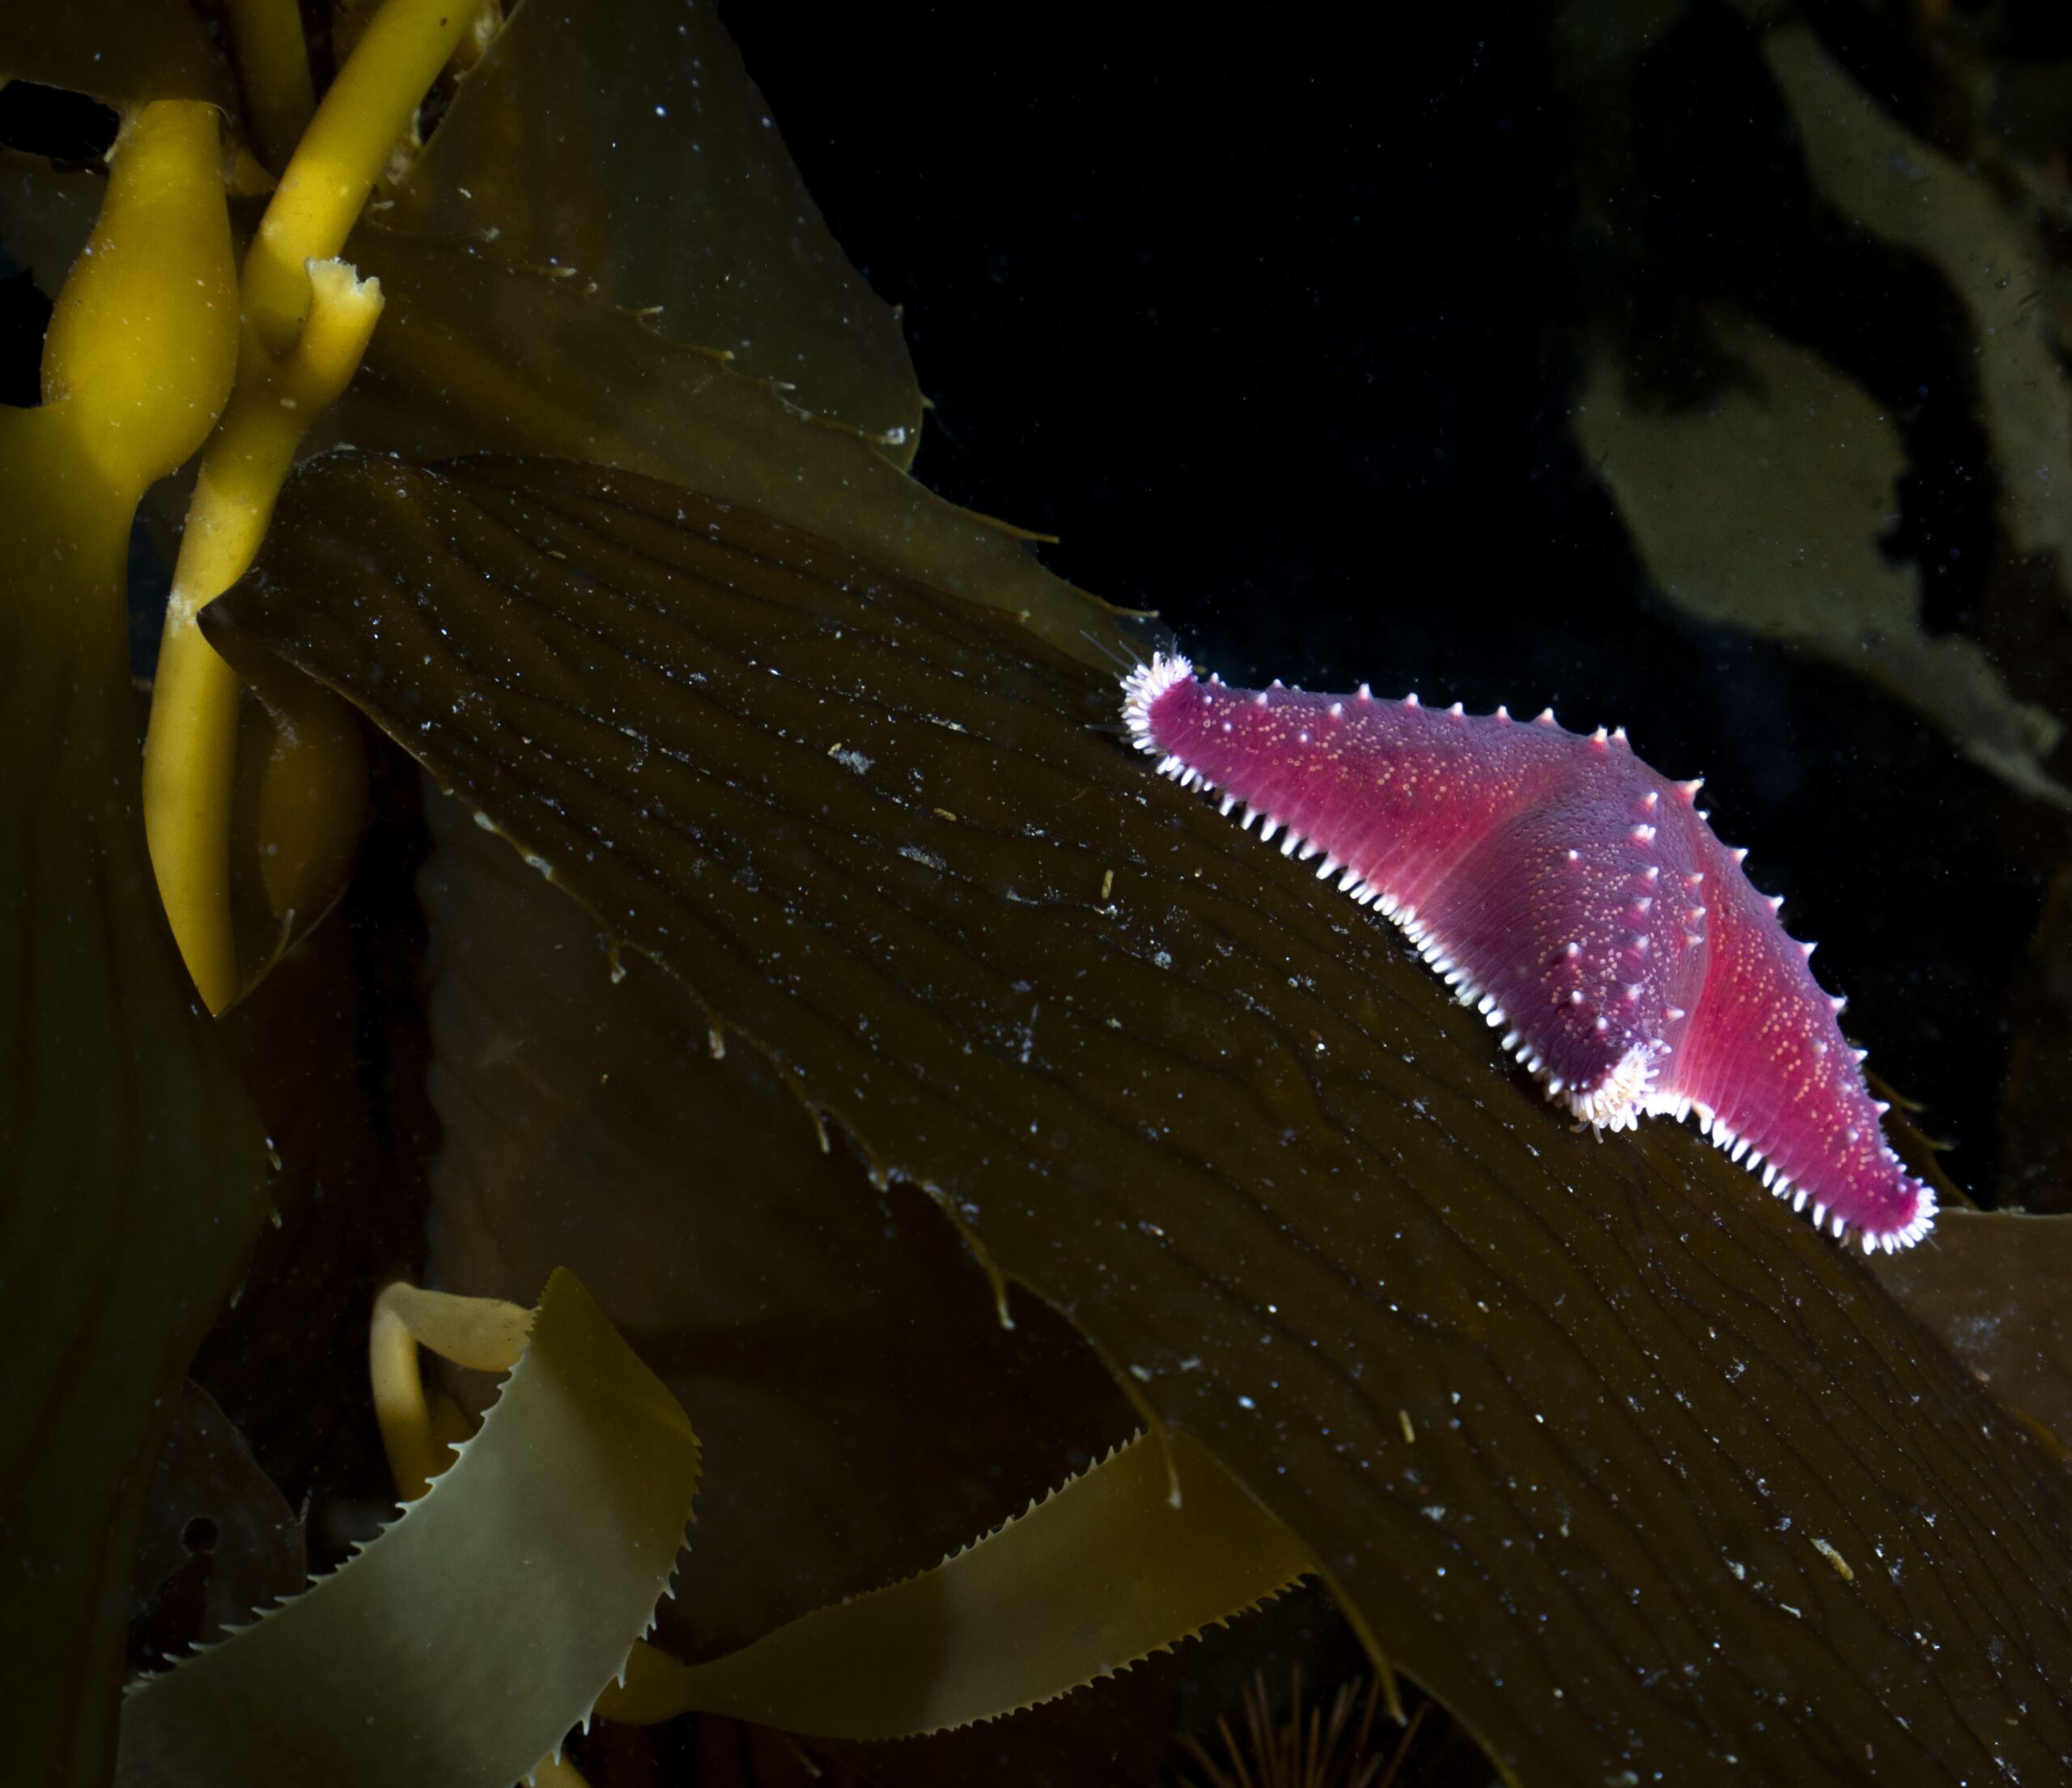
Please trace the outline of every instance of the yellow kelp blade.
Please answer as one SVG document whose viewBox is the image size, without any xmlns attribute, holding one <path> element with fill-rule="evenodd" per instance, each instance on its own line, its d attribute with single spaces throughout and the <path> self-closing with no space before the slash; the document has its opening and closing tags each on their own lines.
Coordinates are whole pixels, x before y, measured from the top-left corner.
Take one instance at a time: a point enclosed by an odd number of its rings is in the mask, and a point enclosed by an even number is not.
<svg viewBox="0 0 2072 1788">
<path fill-rule="evenodd" d="M 597 1711 L 630 1722 L 653 1722 L 689 1710 L 720 1712 L 819 1736 L 880 1738 L 922 1734 L 999 1716 L 1055 1697 L 1178 1642 L 1284 1590 L 1310 1568 L 1300 1543 L 1241 1488 L 1212 1455 L 1185 1434 L 1132 1442 L 932 1571 L 799 1618 L 744 1650 L 701 1666 L 678 1666 L 646 1645 L 635 1648 L 622 1684 L 606 1689 Z M 398 1282 L 384 1289 L 375 1307 L 372 1355 L 376 1408 L 392 1459 L 408 1459 L 414 1494 L 434 1440 L 417 1376 L 418 1347 L 476 1370 L 507 1370 L 521 1354 L 530 1314 L 499 1299 L 457 1296 Z"/>
<path fill-rule="evenodd" d="M 541 1298 L 526 1351 L 481 1431 L 431 1489 L 352 1561 L 292 1603 L 136 1689 L 124 1706 L 117 1780 L 127 1788 L 273 1784 L 505 1788 L 554 1748 L 618 1671 L 669 1579 L 697 1487 L 698 1445 L 682 1411 L 621 1339 L 573 1276 L 556 1272 Z"/>
<path fill-rule="evenodd" d="M 1302 1545 L 1199 1443 L 1179 1432 L 1132 1442 L 1000 1529 L 935 1568 L 898 1584 L 801 1617 L 744 1650 L 703 1664 L 668 1666 L 652 1650 L 636 1654 L 626 1688 L 608 1691 L 597 1711 L 605 1717 L 647 1722 L 691 1710 L 718 1713 L 813 1735 L 870 1740 L 927 1734 L 1016 1712 L 1123 1668 L 1279 1593 L 1312 1568 Z"/>
</svg>

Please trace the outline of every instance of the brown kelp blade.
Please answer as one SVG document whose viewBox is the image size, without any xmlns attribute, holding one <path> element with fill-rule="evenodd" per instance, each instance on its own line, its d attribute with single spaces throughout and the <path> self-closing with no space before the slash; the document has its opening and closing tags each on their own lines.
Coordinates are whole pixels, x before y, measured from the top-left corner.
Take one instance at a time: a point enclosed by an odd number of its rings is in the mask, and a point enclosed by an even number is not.
<svg viewBox="0 0 2072 1788">
<path fill-rule="evenodd" d="M 236 1788 L 242 1784 L 422 1784 L 424 1788 L 502 1788 L 529 1771 L 583 1718 L 647 1624 L 678 1553 L 698 1478 L 698 1444 L 681 1409 L 612 1328 L 576 1280 L 564 1273 L 549 1283 L 523 1357 L 481 1430 L 431 1489 L 351 1561 L 298 1599 L 134 1689 L 124 1703 L 117 1780 L 122 1785 Z"/>
<path fill-rule="evenodd" d="M 1657 1123 L 1629 1140 L 1579 1136 L 1501 1063 L 1493 1038 L 1360 912 L 1135 762 L 1114 738 L 1114 686 L 988 611 L 745 510 L 593 466 L 487 461 L 435 472 L 343 456 L 313 465 L 289 491 L 261 566 L 211 616 L 227 650 L 268 644 L 351 697 L 617 935 L 667 966 L 891 1175 L 928 1187 L 997 1263 L 1067 1312 L 1159 1415 L 1199 1436 L 1301 1536 L 1370 1641 L 1433 1688 L 1522 1779 L 1578 1784 L 1660 1770 L 1684 1780 L 1814 1779 L 1859 1769 L 2053 1772 L 2072 1739 L 2057 1685 L 2072 1677 L 2072 1492 L 2061 1468 L 1849 1255 L 1816 1237 L 1688 1132 Z"/>
<path fill-rule="evenodd" d="M 712 7 L 685 7 L 670 0 L 618 0 L 618 4 L 530 4 L 513 11 L 460 87 L 427 147 L 384 193 L 384 231 L 446 239 L 500 266 L 552 277 L 677 342 L 728 352 L 745 372 L 779 382 L 800 410 L 833 418 L 873 438 L 903 469 L 918 443 L 923 404 L 896 315 L 843 255 L 805 187 L 769 113 Z"/>
<path fill-rule="evenodd" d="M 700 486 L 715 496 L 815 529 L 862 556 L 1027 618 L 1030 628 L 1062 649 L 1105 662 L 1084 635 L 1106 642 L 1118 635 L 1116 611 L 1046 571 L 1015 530 L 945 502 L 892 465 L 875 440 L 834 421 L 803 416 L 774 385 L 734 370 L 722 355 L 668 338 L 582 292 L 578 282 L 498 265 L 452 242 L 413 236 L 363 223 L 346 248 L 362 273 L 381 279 L 387 306 L 359 375 L 330 417 L 342 440 L 417 461 L 482 451 L 571 457 Z"/>
<path fill-rule="evenodd" d="M 1879 1262 L 1878 1276 L 1896 1297 L 1947 1340 L 1952 1351 L 2002 1402 L 2049 1429 L 2061 1447 L 2072 1450 L 2072 1215 L 1955 1210 L 1938 1217 L 1937 1246 L 1914 1259 L 1888 1259 Z"/>
<path fill-rule="evenodd" d="M 194 996 L 158 904 L 138 809 L 134 707 L 120 653 L 66 638 L 72 617 L 102 595 L 88 565 L 85 598 L 35 571 L 79 566 L 79 554 L 29 557 L 29 575 L 0 576 L 0 932 L 9 945 L 0 987 L 0 1547 L 26 1566 L 9 1589 L 0 1652 L 0 1705 L 17 1729 L 12 1763 L 25 1779 L 91 1782 L 105 1775 L 136 1525 L 159 1428 L 210 1319 L 236 1283 L 265 1211 L 264 1142 L 256 1115 Z"/>
<path fill-rule="evenodd" d="M 427 924 L 427 1087 L 439 1122 L 427 1227 L 428 1283 L 529 1304 L 557 1263 L 571 1268 L 692 1416 L 713 1468 L 700 1490 L 697 1544 L 683 1559 L 676 1597 L 658 1610 L 657 1642 L 686 1657 L 732 1650 L 814 1608 L 903 1578 L 995 1527 L 1143 1425 L 1090 1347 L 1053 1310 L 1024 1293 L 1009 1297 L 1010 1328 L 959 1238 L 914 1187 L 871 1187 L 851 1149 L 818 1128 L 754 1048 L 713 1028 L 687 992 L 635 950 L 615 949 L 586 914 L 457 803 L 431 792 L 423 807 L 432 849 L 415 881 Z"/>
<path fill-rule="evenodd" d="M 158 99 L 198 99 L 232 110 L 236 87 L 202 19 L 185 5 L 164 5 L 161 0 L 81 0 L 62 6 L 13 8 L 0 37 L 0 79 L 23 79 L 95 96 L 113 104 L 128 105 Z"/>
<path fill-rule="evenodd" d="M 741 1650 L 700 1665 L 669 1664 L 643 1654 L 622 1691 L 608 1691 L 597 1711 L 609 1718 L 656 1719 L 690 1710 L 720 1713 L 813 1735 L 870 1740 L 928 1734 L 1001 1716 L 1068 1692 L 1246 1611 L 1286 1588 L 1310 1568 L 1302 1546 L 1191 1437 L 1176 1434 L 1169 1450 L 1154 1435 L 1134 1440 L 931 1571 L 803 1616 Z"/>
</svg>

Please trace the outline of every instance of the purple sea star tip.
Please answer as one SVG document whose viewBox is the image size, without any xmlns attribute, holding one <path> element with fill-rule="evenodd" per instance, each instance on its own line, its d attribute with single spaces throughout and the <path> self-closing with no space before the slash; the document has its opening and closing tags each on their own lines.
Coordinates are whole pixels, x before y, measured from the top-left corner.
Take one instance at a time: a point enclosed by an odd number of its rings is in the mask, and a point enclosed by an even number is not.
<svg viewBox="0 0 2072 1788">
<path fill-rule="evenodd" d="M 1188 659 L 1161 652 L 1123 678 L 1123 716 L 1134 744 L 1182 786 L 1219 793 L 1221 809 L 1290 858 L 1322 859 L 1314 873 L 1395 923 L 1463 1003 L 1476 1009 L 1555 1102 L 1598 1129 L 1633 1129 L 1641 1115 L 1693 1116 L 1709 1139 L 1838 1238 L 1856 1227 L 1866 1252 L 1913 1246 L 1933 1227 L 1937 1200 L 1887 1145 L 1858 1064 L 1836 1024 L 1843 1001 L 1819 988 L 1806 962 L 1812 950 L 1782 932 L 1775 898 L 1759 895 L 1694 805 L 1699 781 L 1671 783 L 1633 755 L 1623 728 L 1574 735 L 1544 711 L 1530 727 L 1418 702 L 1377 703 L 1365 684 L 1351 698 L 1311 694 L 1276 683 L 1255 692 L 1198 682 Z"/>
</svg>

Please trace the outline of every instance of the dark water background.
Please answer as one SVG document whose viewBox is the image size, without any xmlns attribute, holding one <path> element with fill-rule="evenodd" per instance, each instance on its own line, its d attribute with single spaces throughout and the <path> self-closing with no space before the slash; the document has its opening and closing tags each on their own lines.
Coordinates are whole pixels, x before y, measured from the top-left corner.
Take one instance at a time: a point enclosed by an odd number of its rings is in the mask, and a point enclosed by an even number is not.
<svg viewBox="0 0 2072 1788">
<path fill-rule="evenodd" d="M 1993 555 L 1986 448 L 1934 277 L 1822 210 L 1751 36 L 1725 7 L 1696 6 L 1645 59 L 1634 108 L 1637 160 L 1626 231 L 1586 225 L 1576 189 L 1579 141 L 1595 125 L 1562 91 L 1544 20 L 1466 6 L 1391 11 L 1383 39 L 1361 23 L 1257 15 L 1235 31 L 1136 16 L 861 9 L 817 16 L 810 31 L 778 8 L 733 6 L 724 14 L 839 240 L 904 317 L 932 413 L 916 472 L 954 500 L 1062 537 L 1048 563 L 1110 600 L 1160 609 L 1191 655 L 1230 680 L 1375 689 L 1629 728 L 1641 753 L 1671 775 L 1702 774 L 1721 835 L 1748 847 L 1756 885 L 1787 895 L 1786 924 L 1822 945 L 1817 972 L 1852 998 L 1848 1024 L 1975 1196 L 2053 1206 L 2058 1161 L 2034 1143 L 2004 1159 L 1996 1112 L 2049 870 L 2064 854 L 2063 818 L 1968 762 L 1936 725 L 1879 687 L 1807 652 L 1688 618 L 1658 596 L 1568 422 L 1586 331 L 1608 325 L 1676 374 L 1684 307 L 1722 296 L 1836 362 L 1899 414 L 1913 465 L 1887 554 L 1921 563 L 1929 631 L 1967 629 Z M 1905 46 L 1829 19 L 1829 49 L 1904 105 Z"/>
</svg>

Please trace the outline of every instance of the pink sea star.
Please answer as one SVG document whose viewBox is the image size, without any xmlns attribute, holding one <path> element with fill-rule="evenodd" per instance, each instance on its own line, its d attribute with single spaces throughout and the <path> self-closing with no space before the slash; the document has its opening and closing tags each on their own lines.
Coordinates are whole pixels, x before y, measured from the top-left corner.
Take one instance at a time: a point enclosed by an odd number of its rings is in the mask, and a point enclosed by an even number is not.
<svg viewBox="0 0 2072 1788">
<path fill-rule="evenodd" d="M 1781 899 L 1759 894 L 1695 805 L 1699 782 L 1670 782 L 1634 755 L 1623 731 L 1574 735 L 1544 712 L 1533 723 L 1376 699 L 1366 687 L 1344 697 L 1198 682 L 1188 660 L 1160 654 L 1125 678 L 1123 715 L 1136 742 L 1183 786 L 1217 792 L 1285 856 L 1322 857 L 1316 874 L 1395 922 L 1465 1002 L 1476 1005 L 1555 1100 L 1600 1129 L 1628 1128 L 1644 1114 L 1696 1115 L 1706 1135 L 1838 1237 L 1854 1225 L 1866 1251 L 1913 1245 L 1933 1226 L 1936 1198 L 1895 1156 L 1836 1016 L 1845 1002 L 1823 992 L 1807 965 L 1812 947 L 1789 938 L 1777 915 Z"/>
</svg>

